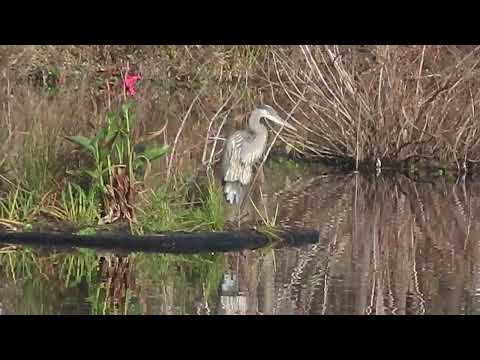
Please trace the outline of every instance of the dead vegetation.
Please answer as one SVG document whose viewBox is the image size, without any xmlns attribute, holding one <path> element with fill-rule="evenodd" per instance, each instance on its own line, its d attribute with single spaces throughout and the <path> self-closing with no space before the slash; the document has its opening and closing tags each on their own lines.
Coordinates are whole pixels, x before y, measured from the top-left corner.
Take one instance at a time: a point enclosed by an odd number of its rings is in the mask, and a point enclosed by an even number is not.
<svg viewBox="0 0 480 360">
<path fill-rule="evenodd" d="M 480 47 L 476 46 L 301 46 L 292 48 L 276 47 L 271 52 L 273 77 L 272 92 L 276 105 L 287 109 L 295 104 L 300 103 L 294 115 L 297 125 L 305 130 L 301 137 L 292 140 L 303 153 L 311 156 L 349 158 L 356 162 L 356 167 L 363 162 L 373 163 L 378 157 L 383 163 L 406 160 L 415 157 L 436 160 L 456 167 L 471 166 L 479 160 L 480 152 L 478 137 L 478 106 L 480 99 L 479 55 Z"/>
<path fill-rule="evenodd" d="M 300 130 L 295 133 L 278 133 L 272 155 L 279 152 L 299 158 L 332 159 L 352 170 L 366 166 L 401 167 L 415 173 L 475 172 L 480 158 L 478 106 L 480 99 L 478 46 L 111 46 L 0 46 L 0 177 L 0 190 L 21 184 L 22 189 L 36 192 L 39 198 L 64 186 L 67 170 L 84 169 L 90 164 L 74 145 L 65 141 L 65 136 L 80 135 L 90 137 L 104 126 L 108 112 L 120 109 L 126 98 L 121 79 L 129 69 L 142 75 L 132 110 L 136 119 L 132 144 L 152 141 L 168 145 L 172 150 L 149 170 L 145 182 L 147 187 L 206 169 L 216 169 L 225 136 L 244 125 L 251 110 L 256 104 L 269 103 Z"/>
</svg>

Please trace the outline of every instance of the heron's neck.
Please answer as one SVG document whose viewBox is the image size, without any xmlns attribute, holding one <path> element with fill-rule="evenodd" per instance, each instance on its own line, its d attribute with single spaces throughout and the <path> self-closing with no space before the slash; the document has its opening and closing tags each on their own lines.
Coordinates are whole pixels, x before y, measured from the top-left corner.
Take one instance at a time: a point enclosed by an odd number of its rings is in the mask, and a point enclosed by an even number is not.
<svg viewBox="0 0 480 360">
<path fill-rule="evenodd" d="M 260 117 L 259 115 L 255 110 L 251 115 L 249 119 L 249 126 L 251 130 L 255 133 L 260 135 L 264 135 L 268 133 L 267 128 L 263 125 L 260 122 Z"/>
</svg>

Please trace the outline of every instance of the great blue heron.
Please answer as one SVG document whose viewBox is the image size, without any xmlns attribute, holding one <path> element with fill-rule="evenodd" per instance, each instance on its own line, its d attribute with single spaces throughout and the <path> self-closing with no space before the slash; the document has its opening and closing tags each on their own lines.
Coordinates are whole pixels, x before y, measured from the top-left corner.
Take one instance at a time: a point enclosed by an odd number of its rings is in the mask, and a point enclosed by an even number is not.
<svg viewBox="0 0 480 360">
<path fill-rule="evenodd" d="M 246 130 L 240 130 L 233 133 L 226 141 L 223 154 L 222 163 L 222 180 L 224 183 L 224 193 L 227 202 L 231 204 L 240 202 L 245 188 L 252 180 L 252 175 L 253 165 L 262 158 L 266 147 L 268 134 L 267 128 L 260 123 L 260 119 L 265 118 L 295 131 L 295 128 L 284 121 L 273 108 L 267 105 L 263 105 L 258 107 L 252 112 L 248 122 L 249 128 Z"/>
</svg>

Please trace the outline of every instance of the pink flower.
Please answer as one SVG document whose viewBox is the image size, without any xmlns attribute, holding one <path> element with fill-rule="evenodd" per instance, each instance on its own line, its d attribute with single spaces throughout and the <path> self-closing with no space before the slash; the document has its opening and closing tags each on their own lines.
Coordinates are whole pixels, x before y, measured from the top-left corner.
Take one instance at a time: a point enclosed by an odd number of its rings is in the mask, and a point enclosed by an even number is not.
<svg viewBox="0 0 480 360">
<path fill-rule="evenodd" d="M 125 78 L 123 82 L 124 87 L 126 91 L 129 96 L 135 96 L 136 92 L 136 88 L 135 86 L 137 82 L 138 81 L 142 79 L 141 75 L 133 74 L 128 74 Z"/>
</svg>

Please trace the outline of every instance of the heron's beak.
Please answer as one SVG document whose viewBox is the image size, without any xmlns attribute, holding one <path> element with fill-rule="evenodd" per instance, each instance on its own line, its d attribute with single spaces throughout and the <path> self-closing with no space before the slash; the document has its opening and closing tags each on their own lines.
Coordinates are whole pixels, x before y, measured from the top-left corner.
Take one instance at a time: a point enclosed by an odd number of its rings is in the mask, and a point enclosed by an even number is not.
<svg viewBox="0 0 480 360">
<path fill-rule="evenodd" d="M 269 119 L 278 124 L 281 125 L 285 126 L 285 127 L 294 131 L 296 131 L 296 128 L 295 128 L 291 125 L 286 122 L 282 119 L 277 117 L 270 117 Z"/>
</svg>

